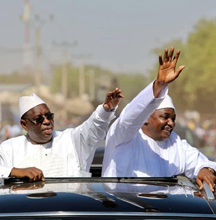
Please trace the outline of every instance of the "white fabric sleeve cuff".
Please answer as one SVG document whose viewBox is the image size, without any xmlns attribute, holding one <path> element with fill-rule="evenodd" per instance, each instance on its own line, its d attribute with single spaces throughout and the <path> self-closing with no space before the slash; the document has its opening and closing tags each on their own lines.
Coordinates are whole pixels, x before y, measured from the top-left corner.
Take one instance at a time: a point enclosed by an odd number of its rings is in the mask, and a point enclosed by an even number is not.
<svg viewBox="0 0 216 220">
<path fill-rule="evenodd" d="M 164 98 L 165 98 L 165 97 L 168 93 L 168 85 L 166 85 L 159 94 L 157 98 L 154 99 Z M 156 79 L 152 82 L 152 93 L 153 91 L 153 86 Z M 154 97 L 154 94 L 153 95 Z"/>
<path fill-rule="evenodd" d="M 99 118 L 103 120 L 103 121 L 107 121 L 109 122 L 113 119 L 115 118 L 115 112 L 118 106 L 114 109 L 114 111 L 109 112 L 105 111 L 104 107 L 103 109 L 103 104 L 102 104 L 98 106 L 96 110 L 97 111 L 95 111 Z"/>
<path fill-rule="evenodd" d="M 2 165 L 0 165 L 1 174 L 1 178 L 9 177 L 10 174 L 13 167 L 6 166 Z"/>
<path fill-rule="evenodd" d="M 152 98 L 152 101 L 150 101 L 149 105 L 146 108 L 146 112 L 149 109 L 151 109 L 151 112 L 153 108 L 155 110 L 161 103 L 164 99 L 168 93 L 168 85 L 164 87 L 160 93 L 159 93 L 158 97 L 155 98 L 153 92 L 153 88 L 154 80 L 153 82 L 148 85 L 150 86 L 147 86 L 145 90 L 147 90 L 147 93 L 145 92 L 146 97 L 147 95 L 146 99 L 149 98 L 151 100 Z M 144 93 L 144 90 L 143 91 Z"/>
<path fill-rule="evenodd" d="M 208 167 L 214 169 L 216 172 L 216 163 L 211 161 L 208 162 L 201 165 L 203 166 L 200 166 L 200 167 L 195 174 L 195 176 L 197 176 L 200 170 L 206 167 Z"/>
</svg>

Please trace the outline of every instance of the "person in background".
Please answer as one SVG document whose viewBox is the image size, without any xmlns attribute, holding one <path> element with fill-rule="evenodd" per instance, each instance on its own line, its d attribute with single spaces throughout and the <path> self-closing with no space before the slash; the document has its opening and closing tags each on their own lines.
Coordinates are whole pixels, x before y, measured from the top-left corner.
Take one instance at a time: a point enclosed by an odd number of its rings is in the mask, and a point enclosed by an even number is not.
<svg viewBox="0 0 216 220">
<path fill-rule="evenodd" d="M 190 178 L 194 178 L 202 190 L 204 187 L 203 181 L 207 182 L 212 191 L 214 190 L 216 163 L 210 161 L 203 154 L 193 147 L 185 140 L 181 140 L 179 136 L 173 131 L 175 125 L 176 113 L 171 97 L 167 95 L 168 85 L 178 77 L 184 66 L 180 66 L 176 71 L 175 69 L 180 53 L 179 49 L 173 58 L 174 48 L 172 47 L 169 53 L 167 47 L 165 50 L 163 60 L 161 55 L 159 55 L 159 69 L 157 78 L 134 98 L 123 110 L 120 116 L 112 125 L 107 135 L 105 151 L 103 164 L 102 175 L 108 177 L 170 177 L 174 175 L 183 174 Z"/>
<path fill-rule="evenodd" d="M 13 125 L 8 124 L 6 125 L 2 128 L 0 133 L 1 135 L 1 139 L 0 139 L 1 141 L 0 142 L 4 141 L 10 138 L 19 136 L 20 134 L 21 136 L 22 130 L 20 126 L 15 124 Z"/>
<path fill-rule="evenodd" d="M 96 149 L 105 137 L 110 121 L 115 117 L 114 114 L 117 107 L 120 101 L 123 96 L 118 88 L 106 94 L 106 98 L 103 104 L 98 106 L 91 116 L 86 121 L 76 128 L 69 128 L 63 131 L 54 131 L 54 113 L 52 113 L 46 103 L 34 93 L 29 96 L 22 96 L 19 100 L 20 124 L 27 133 L 18 137 L 9 139 L 3 142 L 0 146 L 0 177 L 15 177 L 20 178 L 25 177 L 29 177 L 30 181 L 45 180 L 45 177 L 53 177 L 92 176 L 89 172 L 90 166 Z"/>
</svg>

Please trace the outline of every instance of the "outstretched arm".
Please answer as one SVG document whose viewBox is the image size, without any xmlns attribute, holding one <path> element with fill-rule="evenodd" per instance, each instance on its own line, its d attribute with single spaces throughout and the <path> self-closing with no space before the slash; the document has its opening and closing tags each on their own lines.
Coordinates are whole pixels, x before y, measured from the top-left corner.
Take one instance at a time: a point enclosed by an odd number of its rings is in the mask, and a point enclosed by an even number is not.
<svg viewBox="0 0 216 220">
<path fill-rule="evenodd" d="M 162 55 L 159 55 L 159 69 L 158 73 L 157 78 L 154 83 L 153 90 L 154 95 L 156 98 L 165 86 L 166 86 L 177 78 L 181 72 L 185 67 L 186 66 L 182 65 L 176 70 L 176 65 L 180 54 L 180 50 L 177 51 L 174 57 L 173 56 L 174 52 L 174 48 L 173 46 L 170 50 L 169 54 L 167 47 L 164 52 L 164 56 L 162 59 Z"/>
<path fill-rule="evenodd" d="M 74 134 L 73 134 L 75 142 L 76 151 L 79 156 L 78 160 L 79 160 L 80 167 L 82 171 L 88 171 L 94 155 L 95 150 L 101 143 L 104 139 L 106 135 L 111 120 L 115 118 L 115 112 L 116 108 L 123 96 L 120 90 L 117 88 L 112 91 L 108 92 L 106 96 L 103 104 L 98 106 L 97 108 L 89 118 L 83 124 L 76 128 Z"/>
<path fill-rule="evenodd" d="M 116 146 L 125 142 L 129 141 L 136 135 L 138 131 L 143 125 L 148 118 L 164 99 L 167 91 L 166 87 L 170 83 L 176 79 L 184 68 L 185 66 L 181 66 L 176 70 L 177 61 L 180 55 L 180 50 L 177 51 L 174 57 L 173 56 L 174 52 L 174 48 L 172 47 L 169 53 L 167 47 L 164 51 L 164 58 L 159 54 L 159 68 L 156 80 L 154 81 L 153 86 L 151 84 L 141 91 L 127 106 L 122 112 L 120 116 L 112 125 L 111 129 L 108 133 L 107 142 L 111 140 L 111 145 Z M 110 138 L 110 132 L 113 135 Z M 164 90 L 164 92 L 161 91 Z"/>
</svg>

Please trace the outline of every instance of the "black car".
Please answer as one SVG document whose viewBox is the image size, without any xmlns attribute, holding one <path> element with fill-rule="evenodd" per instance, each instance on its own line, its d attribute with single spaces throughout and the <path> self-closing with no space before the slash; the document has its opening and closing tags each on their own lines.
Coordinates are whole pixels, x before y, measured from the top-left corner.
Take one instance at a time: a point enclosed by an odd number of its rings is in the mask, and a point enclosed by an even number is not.
<svg viewBox="0 0 216 220">
<path fill-rule="evenodd" d="M 117 220 L 136 219 L 142 220 L 147 219 L 216 219 L 216 203 L 215 196 L 206 184 L 205 190 L 200 191 L 195 182 L 183 176 L 177 176 L 169 178 L 104 178 L 100 177 L 82 178 L 46 178 L 46 182 L 34 182 L 30 183 L 27 179 L 20 179 L 14 178 L 0 179 L 1 184 L 0 189 L 0 218 L 7 219 L 26 219 L 30 220 L 37 219 L 97 219 L 113 219 Z M 97 172 L 92 175 L 97 177 Z M 95 168 L 91 172 L 95 172 Z"/>
</svg>

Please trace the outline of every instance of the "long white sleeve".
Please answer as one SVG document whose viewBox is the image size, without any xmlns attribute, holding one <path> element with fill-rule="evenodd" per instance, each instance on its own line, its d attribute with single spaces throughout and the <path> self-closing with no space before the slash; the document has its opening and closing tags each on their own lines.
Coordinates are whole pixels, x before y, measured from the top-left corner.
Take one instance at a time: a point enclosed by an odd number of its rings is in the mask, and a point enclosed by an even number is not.
<svg viewBox="0 0 216 220">
<path fill-rule="evenodd" d="M 190 178 L 195 178 L 198 174 L 200 170 L 201 169 L 205 167 L 210 167 L 216 170 L 216 163 L 211 161 L 203 154 L 196 148 L 191 146 L 186 140 L 182 140 L 183 144 L 182 144 L 185 154 L 185 175 Z"/>
<path fill-rule="evenodd" d="M 103 109 L 102 105 L 101 105 L 97 107 L 96 111 L 92 114 L 88 120 L 87 120 L 81 125 L 75 129 L 74 136 L 76 150 L 79 156 L 78 157 L 81 170 L 89 170 L 94 156 L 95 149 L 100 146 L 101 143 L 104 139 L 106 135 L 110 121 L 115 118 L 114 113 L 116 112 L 107 112 Z"/>
<path fill-rule="evenodd" d="M 9 176 L 12 169 L 13 168 L 12 163 L 12 158 L 10 158 L 10 153 L 12 153 L 10 149 L 7 149 L 7 151 L 5 151 L 1 148 L 1 144 L 0 147 L 0 177 L 7 177 Z M 10 143 L 10 140 L 6 141 Z"/>
</svg>

